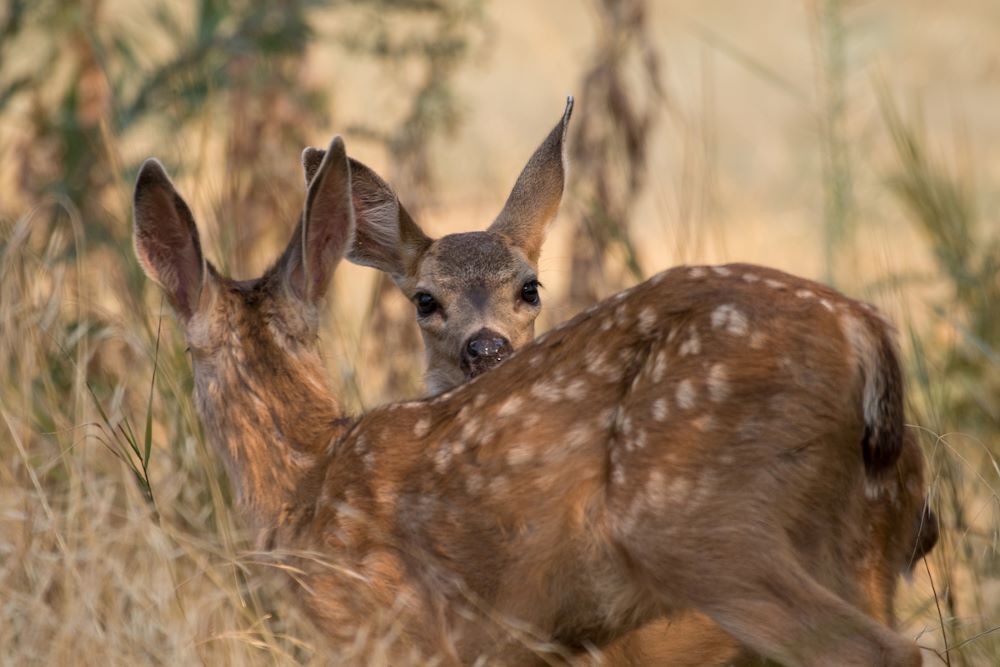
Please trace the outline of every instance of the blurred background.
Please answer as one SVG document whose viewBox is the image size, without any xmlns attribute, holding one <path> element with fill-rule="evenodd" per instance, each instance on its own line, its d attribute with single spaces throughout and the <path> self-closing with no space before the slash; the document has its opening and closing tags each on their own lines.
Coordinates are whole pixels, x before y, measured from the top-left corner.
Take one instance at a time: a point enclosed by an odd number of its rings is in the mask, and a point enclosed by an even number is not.
<svg viewBox="0 0 1000 667">
<path fill-rule="evenodd" d="M 566 94 L 576 95 L 570 142 L 571 184 L 542 256 L 543 331 L 606 295 L 676 263 L 752 261 L 824 281 L 881 307 L 898 326 L 908 369 L 910 418 L 930 463 L 933 503 L 943 522 L 942 540 L 899 595 L 901 628 L 927 649 L 925 664 L 990 665 L 1000 662 L 1000 232 L 1000 4 L 992 0 L 810 0 L 740 3 L 717 0 L 279 0 L 262 4 L 245 0 L 3 0 L 0 4 L 0 574 L 0 662 L 59 664 L 291 664 L 329 661 L 278 577 L 269 576 L 230 514 L 226 482 L 206 447 L 191 402 L 190 369 L 183 342 L 158 290 L 142 276 L 131 250 L 130 196 L 137 167 L 150 154 L 164 161 L 196 215 L 207 256 L 232 277 L 256 277 L 286 244 L 305 194 L 298 154 L 341 132 L 351 153 L 386 177 L 429 235 L 485 228 L 499 210 L 524 162 L 561 115 Z M 323 335 L 331 378 L 352 412 L 421 393 L 421 348 L 412 308 L 376 272 L 342 264 Z M 378 662 L 380 637 L 362 633 L 341 661 Z"/>
</svg>

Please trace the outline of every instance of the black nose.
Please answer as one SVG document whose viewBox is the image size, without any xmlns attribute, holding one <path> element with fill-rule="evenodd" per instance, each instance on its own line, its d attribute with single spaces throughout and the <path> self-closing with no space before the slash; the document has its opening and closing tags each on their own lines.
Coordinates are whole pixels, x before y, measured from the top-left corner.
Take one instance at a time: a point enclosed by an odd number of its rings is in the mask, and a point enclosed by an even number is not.
<svg viewBox="0 0 1000 667">
<path fill-rule="evenodd" d="M 510 343 L 506 338 L 494 331 L 487 329 L 482 329 L 471 337 L 466 343 L 463 353 L 463 362 L 472 377 L 486 370 L 491 368 L 510 355 L 513 349 Z"/>
</svg>

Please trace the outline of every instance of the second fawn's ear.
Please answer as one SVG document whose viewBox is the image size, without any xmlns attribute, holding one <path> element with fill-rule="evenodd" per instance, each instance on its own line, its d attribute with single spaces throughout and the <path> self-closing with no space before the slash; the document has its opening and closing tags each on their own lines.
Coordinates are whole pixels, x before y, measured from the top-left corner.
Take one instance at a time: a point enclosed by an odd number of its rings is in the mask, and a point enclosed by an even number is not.
<svg viewBox="0 0 1000 667">
<path fill-rule="evenodd" d="M 177 192 L 162 165 L 154 157 L 145 161 L 139 171 L 134 192 L 134 246 L 137 257 L 145 273 L 164 289 L 173 308 L 185 322 L 191 319 L 197 308 L 205 279 L 206 268 L 194 219 L 188 206 Z"/>
<path fill-rule="evenodd" d="M 554 220 L 560 204 L 566 180 L 567 168 L 565 151 L 567 130 L 573 106 L 573 97 L 568 97 L 563 117 L 533 154 L 518 178 L 502 210 L 488 230 L 504 235 L 524 251 L 525 255 L 533 262 L 537 262 L 549 224 Z"/>
<path fill-rule="evenodd" d="M 400 203 L 389 185 L 367 166 L 351 158 L 352 199 L 357 223 L 355 240 L 347 255 L 348 260 L 354 263 L 378 269 L 397 279 L 410 273 L 417 261 L 432 241 L 412 219 Z"/>
<path fill-rule="evenodd" d="M 350 243 L 354 232 L 354 218 L 351 203 L 351 174 L 343 140 L 337 135 L 326 151 L 308 149 L 302 154 L 308 186 L 301 222 L 282 258 L 289 287 L 303 300 L 314 303 L 325 295 L 336 267 Z M 318 155 L 320 159 L 311 176 L 307 154 L 314 158 Z"/>
<path fill-rule="evenodd" d="M 303 173 L 306 187 L 310 185 L 326 153 L 323 149 L 312 147 L 306 147 L 301 156 L 301 161 L 303 169 Z"/>
</svg>

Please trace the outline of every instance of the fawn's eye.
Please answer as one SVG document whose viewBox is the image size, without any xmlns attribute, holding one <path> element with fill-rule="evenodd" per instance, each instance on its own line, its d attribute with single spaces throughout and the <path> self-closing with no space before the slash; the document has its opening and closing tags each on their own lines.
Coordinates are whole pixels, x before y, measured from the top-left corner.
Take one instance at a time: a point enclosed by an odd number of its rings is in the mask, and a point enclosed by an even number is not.
<svg viewBox="0 0 1000 667">
<path fill-rule="evenodd" d="M 440 306 L 433 296 L 425 292 L 419 292 L 414 296 L 413 300 L 416 306 L 419 317 L 425 317 L 429 316 L 438 310 Z"/>
<path fill-rule="evenodd" d="M 540 305 L 538 290 L 540 286 L 539 280 L 533 279 L 526 282 L 521 289 L 521 298 L 527 303 L 531 305 Z"/>
</svg>

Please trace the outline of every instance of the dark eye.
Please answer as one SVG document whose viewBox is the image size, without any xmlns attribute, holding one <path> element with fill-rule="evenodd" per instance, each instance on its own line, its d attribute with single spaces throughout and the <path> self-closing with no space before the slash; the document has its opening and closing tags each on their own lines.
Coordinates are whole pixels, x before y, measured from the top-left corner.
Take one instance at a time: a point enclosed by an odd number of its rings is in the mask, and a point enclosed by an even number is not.
<svg viewBox="0 0 1000 667">
<path fill-rule="evenodd" d="M 533 279 L 524 284 L 521 290 L 521 298 L 527 303 L 531 305 L 540 305 L 538 290 L 540 284 L 537 280 Z"/>
<path fill-rule="evenodd" d="M 415 295 L 413 299 L 420 317 L 426 317 L 434 313 L 439 309 L 439 304 L 431 294 L 424 292 L 420 292 Z"/>
</svg>

